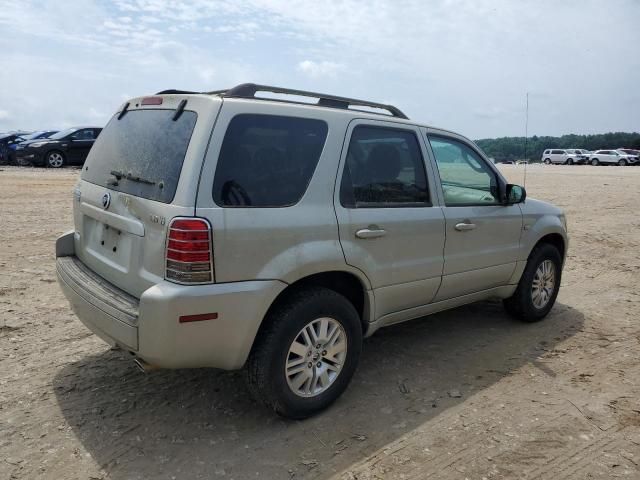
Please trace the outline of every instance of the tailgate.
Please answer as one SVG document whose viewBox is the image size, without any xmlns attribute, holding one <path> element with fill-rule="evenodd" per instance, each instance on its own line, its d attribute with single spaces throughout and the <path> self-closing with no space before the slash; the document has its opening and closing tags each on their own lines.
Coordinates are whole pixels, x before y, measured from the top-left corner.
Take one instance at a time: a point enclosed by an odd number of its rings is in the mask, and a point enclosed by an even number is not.
<svg viewBox="0 0 640 480">
<path fill-rule="evenodd" d="M 74 192 L 75 252 L 85 265 L 117 287 L 138 298 L 145 290 L 164 279 L 166 228 L 174 216 L 190 216 L 194 214 L 198 180 L 208 142 L 221 101 L 218 97 L 198 95 L 166 95 L 153 98 L 154 105 L 143 105 L 144 99 L 132 99 L 124 110 L 115 114 L 96 141 L 83 168 L 81 178 Z"/>
</svg>

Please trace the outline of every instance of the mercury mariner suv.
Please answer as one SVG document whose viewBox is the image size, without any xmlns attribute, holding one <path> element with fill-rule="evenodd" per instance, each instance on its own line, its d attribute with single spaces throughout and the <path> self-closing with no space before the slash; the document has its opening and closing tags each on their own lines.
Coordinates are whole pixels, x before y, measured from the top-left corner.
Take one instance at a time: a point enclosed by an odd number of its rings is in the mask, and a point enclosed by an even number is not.
<svg viewBox="0 0 640 480">
<path fill-rule="evenodd" d="M 527 197 L 524 188 L 509 183 L 473 142 L 458 134 L 413 122 L 394 106 L 328 95 L 245 83 L 229 90 L 201 93 L 172 90 L 127 101 L 117 111 L 92 147 L 73 193 L 74 229 L 56 240 L 58 282 L 80 320 L 106 342 L 130 352 L 141 369 L 211 367 L 230 370 L 245 368 L 250 391 L 282 416 L 304 418 L 328 406 L 346 389 L 358 365 L 363 339 L 380 328 L 487 298 L 503 299 L 507 312 L 528 323 L 545 318 L 557 298 L 568 243 L 565 216 L 559 208 Z"/>
</svg>

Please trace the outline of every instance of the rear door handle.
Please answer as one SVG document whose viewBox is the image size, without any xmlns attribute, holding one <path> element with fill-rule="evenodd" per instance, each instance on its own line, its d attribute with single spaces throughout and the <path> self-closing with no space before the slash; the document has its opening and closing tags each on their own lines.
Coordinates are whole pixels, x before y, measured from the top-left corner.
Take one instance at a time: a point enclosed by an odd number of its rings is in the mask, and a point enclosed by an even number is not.
<svg viewBox="0 0 640 480">
<path fill-rule="evenodd" d="M 455 229 L 459 231 L 468 231 L 472 230 L 476 228 L 476 224 L 464 222 L 455 225 Z"/>
<path fill-rule="evenodd" d="M 382 237 L 386 235 L 386 231 L 375 226 L 371 226 L 368 228 L 358 230 L 355 234 L 357 238 L 364 239 L 369 239 Z"/>
</svg>

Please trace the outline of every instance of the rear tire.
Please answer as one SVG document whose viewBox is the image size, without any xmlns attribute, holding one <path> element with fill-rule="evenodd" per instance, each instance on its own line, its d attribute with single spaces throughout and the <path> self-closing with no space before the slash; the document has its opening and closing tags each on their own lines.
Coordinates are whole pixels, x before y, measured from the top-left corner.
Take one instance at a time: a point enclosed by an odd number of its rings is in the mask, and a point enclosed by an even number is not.
<svg viewBox="0 0 640 480">
<path fill-rule="evenodd" d="M 591 165 L 594 166 L 598 166 L 599 164 L 599 160 L 596 158 L 595 158 L 591 160 Z"/>
<path fill-rule="evenodd" d="M 334 402 L 346 389 L 356 369 L 362 346 L 362 329 L 359 316 L 353 305 L 343 296 L 327 288 L 314 287 L 299 290 L 293 293 L 282 303 L 269 312 L 259 332 L 247 363 L 247 380 L 249 389 L 256 400 L 263 402 L 282 416 L 294 419 L 306 418 L 324 409 Z"/>
<path fill-rule="evenodd" d="M 502 301 L 506 310 L 511 316 L 525 322 L 534 322 L 542 320 L 549 312 L 555 303 L 560 287 L 562 268 L 562 258 L 557 248 L 547 243 L 542 243 L 534 248 L 530 256 L 517 288 L 513 295 Z"/>
<path fill-rule="evenodd" d="M 544 161 L 545 164 L 547 165 L 551 164 L 551 160 L 548 158 L 547 157 Z"/>
</svg>

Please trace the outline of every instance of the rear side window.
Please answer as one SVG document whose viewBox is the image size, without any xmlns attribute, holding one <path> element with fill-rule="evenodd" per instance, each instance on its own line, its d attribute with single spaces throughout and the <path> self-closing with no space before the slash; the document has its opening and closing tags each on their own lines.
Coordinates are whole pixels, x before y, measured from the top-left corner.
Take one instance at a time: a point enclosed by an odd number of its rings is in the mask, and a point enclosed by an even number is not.
<svg viewBox="0 0 640 480">
<path fill-rule="evenodd" d="M 176 121 L 172 120 L 176 110 L 149 109 L 128 111 L 119 121 L 115 115 L 100 133 L 91 150 L 82 173 L 83 180 L 131 195 L 170 204 L 174 197 L 189 142 L 197 120 L 197 114 L 192 111 L 184 111 Z"/>
<path fill-rule="evenodd" d="M 341 184 L 340 195 L 341 204 L 347 208 L 414 207 L 430 206 L 424 162 L 416 136 L 414 132 L 404 130 L 366 126 L 358 126 L 354 129 L 351 137 Z"/>
<path fill-rule="evenodd" d="M 268 115 L 240 114 L 231 119 L 222 144 L 212 190 L 213 198 L 216 204 L 225 207 L 283 207 L 293 205 L 301 199 L 307 189 L 320 157 L 328 132 L 327 124 L 321 120 Z"/>
</svg>

